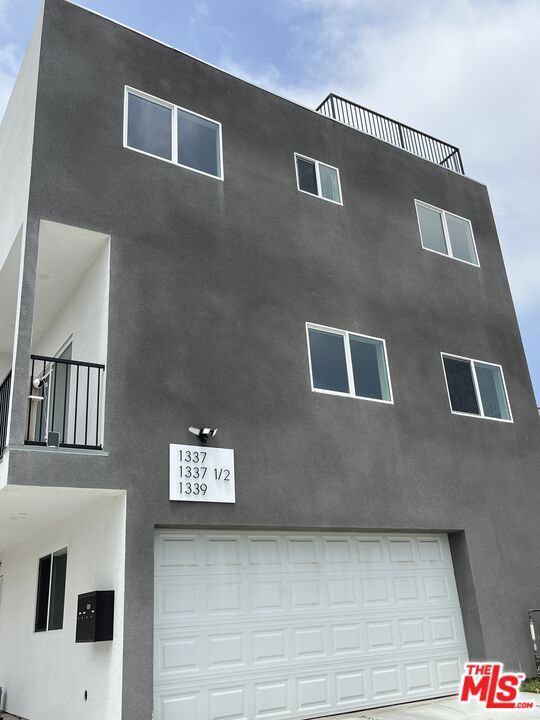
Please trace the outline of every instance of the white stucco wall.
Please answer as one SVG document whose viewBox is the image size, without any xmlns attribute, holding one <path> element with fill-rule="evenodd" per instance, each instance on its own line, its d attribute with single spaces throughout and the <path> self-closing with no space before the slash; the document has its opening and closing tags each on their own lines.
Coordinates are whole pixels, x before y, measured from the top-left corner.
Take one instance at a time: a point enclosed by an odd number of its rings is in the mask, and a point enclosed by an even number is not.
<svg viewBox="0 0 540 720">
<path fill-rule="evenodd" d="M 107 242 L 90 266 L 73 292 L 67 299 L 59 312 L 44 333 L 32 343 L 32 354 L 54 357 L 69 339 L 72 343 L 72 360 L 106 365 L 108 330 L 109 271 L 109 243 Z M 78 385 L 75 368 L 70 371 L 69 394 L 69 406 L 65 427 L 66 433 L 65 442 L 82 444 L 101 445 L 103 438 L 106 374 L 100 374 L 98 406 L 98 375 L 96 369 L 89 371 L 88 413 L 86 399 L 87 368 L 80 368 Z M 44 368 L 39 361 L 36 367 L 38 372 Z M 99 424 L 97 420 L 98 409 L 100 417 Z M 88 436 L 84 430 L 88 426 Z"/>
<path fill-rule="evenodd" d="M 0 556 L 3 584 L 0 611 L 0 685 L 4 687 L 6 711 L 34 720 L 121 720 L 125 534 L 125 494 L 112 498 L 100 499 L 54 527 L 4 551 Z M 38 562 L 39 558 L 64 547 L 68 548 L 64 625 L 62 630 L 34 633 L 34 621 Z M 82 592 L 115 589 L 114 641 L 110 642 L 75 644 L 77 595 Z M 83 700 L 85 689 L 88 693 L 88 701 Z"/>
<path fill-rule="evenodd" d="M 37 86 L 43 12 L 42 8 L 34 29 L 0 128 L 0 266 L 1 268 L 21 225 L 25 224 L 28 204 Z"/>
<path fill-rule="evenodd" d="M 34 338 L 32 348 L 34 354 L 54 356 L 71 336 L 73 344 L 72 359 L 81 361 L 106 364 L 107 350 L 109 275 L 109 245 L 107 244 L 99 253 L 83 277 L 81 281 L 50 325 L 38 338 Z"/>
<path fill-rule="evenodd" d="M 11 369 L 12 361 L 12 355 L 7 353 L 0 353 L 0 384 Z"/>
</svg>

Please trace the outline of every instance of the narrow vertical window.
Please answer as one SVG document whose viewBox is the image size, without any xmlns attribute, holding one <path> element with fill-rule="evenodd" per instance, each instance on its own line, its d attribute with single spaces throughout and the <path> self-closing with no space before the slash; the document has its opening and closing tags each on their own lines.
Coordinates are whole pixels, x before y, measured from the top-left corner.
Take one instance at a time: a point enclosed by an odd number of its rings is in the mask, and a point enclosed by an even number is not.
<svg viewBox="0 0 540 720">
<path fill-rule="evenodd" d="M 53 559 L 51 581 L 49 612 L 48 629 L 51 630 L 61 629 L 63 625 L 67 563 L 67 549 L 64 549 L 53 554 Z"/>
<path fill-rule="evenodd" d="M 512 420 L 502 369 L 499 365 L 454 356 L 444 355 L 442 357 L 451 409 L 454 413 L 474 415 L 499 420 L 511 422 Z"/>
<path fill-rule="evenodd" d="M 342 204 L 341 192 L 339 174 L 337 168 L 333 167 L 312 159 L 295 154 L 297 185 L 299 190 L 324 199 L 337 204 Z"/>
<path fill-rule="evenodd" d="M 471 224 L 469 220 L 419 201 L 415 201 L 421 241 L 423 248 L 477 266 L 479 263 Z"/>
<path fill-rule="evenodd" d="M 37 598 L 36 604 L 35 627 L 36 632 L 47 630 L 48 609 L 50 585 L 51 563 L 52 560 L 51 555 L 39 559 L 38 575 Z"/>
<path fill-rule="evenodd" d="M 51 555 L 47 555 L 39 560 L 37 593 L 35 623 L 34 628 L 36 632 L 61 629 L 63 625 L 67 563 L 67 547 Z"/>
</svg>

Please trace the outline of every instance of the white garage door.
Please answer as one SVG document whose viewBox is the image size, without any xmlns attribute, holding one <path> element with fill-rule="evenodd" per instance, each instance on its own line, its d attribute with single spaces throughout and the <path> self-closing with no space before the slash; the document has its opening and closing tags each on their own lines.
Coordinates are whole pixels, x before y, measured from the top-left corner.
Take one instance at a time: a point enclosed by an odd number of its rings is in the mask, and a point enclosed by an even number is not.
<svg viewBox="0 0 540 720">
<path fill-rule="evenodd" d="M 156 720 L 272 720 L 280 718 L 309 718 L 406 701 L 456 693 L 467 654 L 447 535 L 375 535 L 371 534 L 171 531 L 157 533 L 155 548 L 155 610 L 154 707 Z"/>
</svg>

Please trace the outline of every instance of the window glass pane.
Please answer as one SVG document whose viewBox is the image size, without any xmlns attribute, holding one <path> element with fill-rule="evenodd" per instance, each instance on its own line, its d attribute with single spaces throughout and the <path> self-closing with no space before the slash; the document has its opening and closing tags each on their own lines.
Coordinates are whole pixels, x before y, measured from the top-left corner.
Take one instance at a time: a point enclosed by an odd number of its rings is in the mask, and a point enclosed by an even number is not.
<svg viewBox="0 0 540 720">
<path fill-rule="evenodd" d="M 460 218 L 447 214 L 446 219 L 452 252 L 455 257 L 477 265 L 477 259 L 473 239 L 469 222 Z"/>
<path fill-rule="evenodd" d="M 359 397 L 363 397 L 390 401 L 390 394 L 387 371 L 384 354 L 383 343 L 379 341 L 350 335 L 349 339 L 355 387 L 355 394 Z"/>
<path fill-rule="evenodd" d="M 163 106 L 135 95 L 128 94 L 128 134 L 127 141 L 129 146 L 160 157 L 170 160 L 172 159 L 172 139 L 171 135 L 172 121 L 172 109 Z"/>
<path fill-rule="evenodd" d="M 466 360 L 461 360 L 444 356 L 444 364 L 452 409 L 457 412 L 461 412 L 479 415 L 479 409 L 472 377 L 470 362 Z"/>
<path fill-rule="evenodd" d="M 510 415 L 509 410 L 503 385 L 502 376 L 500 368 L 481 363 L 475 363 L 475 368 L 484 414 L 488 417 L 510 420 Z"/>
<path fill-rule="evenodd" d="M 321 194 L 326 198 L 337 202 L 341 202 L 340 189 L 339 187 L 338 174 L 336 169 L 320 164 L 319 165 L 319 171 L 321 186 Z"/>
<path fill-rule="evenodd" d="M 349 392 L 349 387 L 346 363 L 344 337 L 339 334 L 309 329 L 309 339 L 313 384 L 315 388 L 347 393 Z"/>
<path fill-rule="evenodd" d="M 221 176 L 219 137 L 219 126 L 214 122 L 204 119 L 182 110 L 178 110 L 178 163 L 215 176 Z"/>
<path fill-rule="evenodd" d="M 53 561 L 51 586 L 48 630 L 62 629 L 63 624 L 65 589 L 67 562 L 67 549 L 58 552 L 53 555 Z"/>
<path fill-rule="evenodd" d="M 51 559 L 51 555 L 39 559 L 37 596 L 36 604 L 35 627 L 35 631 L 41 631 L 46 630 L 47 626 L 48 605 L 49 597 Z"/>
<path fill-rule="evenodd" d="M 418 216 L 419 220 L 422 242 L 424 247 L 441 253 L 448 254 L 445 240 L 441 213 L 421 205 L 417 205 Z"/>
<path fill-rule="evenodd" d="M 316 178 L 315 164 L 311 161 L 301 158 L 297 158 L 298 180 L 300 189 L 313 194 L 318 195 L 317 181 Z"/>
</svg>

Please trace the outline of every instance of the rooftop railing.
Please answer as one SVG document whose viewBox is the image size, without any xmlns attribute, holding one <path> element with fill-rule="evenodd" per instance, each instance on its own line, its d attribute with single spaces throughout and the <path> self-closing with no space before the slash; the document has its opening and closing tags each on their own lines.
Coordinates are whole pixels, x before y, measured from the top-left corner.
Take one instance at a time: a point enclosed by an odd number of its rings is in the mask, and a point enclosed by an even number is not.
<svg viewBox="0 0 540 720">
<path fill-rule="evenodd" d="M 423 158 L 461 174 L 465 174 L 459 149 L 443 141 L 332 93 L 315 109 L 326 116 L 335 119 L 360 131 L 378 138 Z"/>
</svg>

